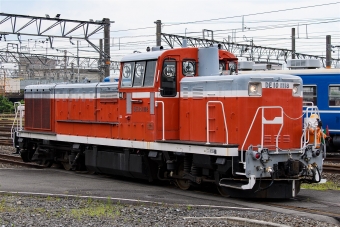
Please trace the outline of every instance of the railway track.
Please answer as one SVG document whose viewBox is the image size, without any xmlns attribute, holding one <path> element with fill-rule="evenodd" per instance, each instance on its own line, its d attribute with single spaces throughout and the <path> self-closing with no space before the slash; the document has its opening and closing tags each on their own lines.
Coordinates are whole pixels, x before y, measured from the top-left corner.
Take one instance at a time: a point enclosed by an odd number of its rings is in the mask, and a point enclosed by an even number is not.
<svg viewBox="0 0 340 227">
<path fill-rule="evenodd" d="M 15 116 L 13 115 L 15 114 L 0 114 L 0 145 L 11 146 L 13 143 L 11 136 L 11 131 Z"/>
<path fill-rule="evenodd" d="M 264 202 L 263 204 L 274 207 L 280 208 L 297 211 L 304 212 L 308 213 L 313 214 L 323 215 L 331 217 L 337 220 L 338 221 L 340 221 L 340 214 L 338 213 L 333 212 L 325 210 L 321 210 L 316 208 L 311 208 L 298 206 L 294 206 L 285 204 L 274 203 L 270 202 Z M 326 206 L 338 207 L 338 205 L 330 204 L 326 202 L 321 202 L 321 204 L 328 205 Z M 316 202 L 320 204 L 320 202 L 321 201 L 318 201 Z M 298 198 L 297 200 L 299 200 Z M 338 210 L 337 208 L 336 210 Z"/>
<path fill-rule="evenodd" d="M 23 162 L 20 156 L 9 155 L 7 154 L 0 154 L 0 162 L 12 164 L 16 165 L 21 166 L 32 168 L 36 168 L 40 169 L 45 168 L 44 166 L 33 163 L 27 163 Z"/>
<path fill-rule="evenodd" d="M 334 165 L 324 164 L 323 167 L 323 171 L 329 173 L 331 173 L 340 174 L 340 166 L 338 165 Z"/>
<path fill-rule="evenodd" d="M 338 156 L 330 156 L 328 155 L 325 160 L 325 162 L 340 163 L 340 156 L 336 155 Z"/>
</svg>

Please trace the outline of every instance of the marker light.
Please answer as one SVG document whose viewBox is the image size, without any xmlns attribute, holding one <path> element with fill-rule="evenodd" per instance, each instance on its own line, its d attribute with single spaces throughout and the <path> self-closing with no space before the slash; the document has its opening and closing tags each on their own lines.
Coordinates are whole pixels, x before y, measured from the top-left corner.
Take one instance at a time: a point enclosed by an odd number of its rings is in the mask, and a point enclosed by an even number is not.
<svg viewBox="0 0 340 227">
<path fill-rule="evenodd" d="M 262 94 L 262 88 L 261 83 L 257 82 L 252 82 L 248 84 L 248 95 L 251 96 L 261 96 Z"/>
<path fill-rule="evenodd" d="M 252 155 L 253 159 L 256 160 L 260 159 L 261 157 L 261 153 L 254 151 L 253 150 Z"/>
<path fill-rule="evenodd" d="M 251 93 L 255 93 L 257 90 L 257 86 L 253 85 L 252 86 L 251 84 L 249 89 Z"/>
<path fill-rule="evenodd" d="M 293 96 L 299 96 L 298 92 L 299 90 L 299 86 L 301 85 L 297 84 L 294 84 L 293 86 L 292 93 L 293 91 Z"/>
</svg>

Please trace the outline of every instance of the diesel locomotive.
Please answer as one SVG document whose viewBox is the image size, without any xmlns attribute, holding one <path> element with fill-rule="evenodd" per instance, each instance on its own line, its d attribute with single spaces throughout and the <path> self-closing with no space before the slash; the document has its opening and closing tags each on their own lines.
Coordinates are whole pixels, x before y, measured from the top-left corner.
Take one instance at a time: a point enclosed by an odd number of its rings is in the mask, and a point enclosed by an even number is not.
<svg viewBox="0 0 340 227">
<path fill-rule="evenodd" d="M 308 129 L 315 126 L 303 112 L 303 85 L 300 77 L 275 73 L 236 75 L 238 59 L 231 53 L 216 46 L 202 48 L 188 47 L 167 50 L 160 47 L 149 48 L 147 52 L 130 54 L 122 58 L 118 82 L 83 83 L 69 83 L 30 85 L 25 88 L 25 108 L 18 106 L 18 123 L 24 119 L 24 127 L 14 127 L 14 145 L 20 152 L 22 159 L 26 162 L 37 162 L 47 167 L 59 162 L 66 170 L 77 170 L 86 169 L 93 172 L 143 179 L 150 181 L 161 180 L 172 182 L 185 191 L 193 186 L 208 185 L 216 187 L 223 196 L 258 198 L 290 198 L 296 196 L 302 182 L 320 182 L 325 149 L 309 142 Z"/>
</svg>

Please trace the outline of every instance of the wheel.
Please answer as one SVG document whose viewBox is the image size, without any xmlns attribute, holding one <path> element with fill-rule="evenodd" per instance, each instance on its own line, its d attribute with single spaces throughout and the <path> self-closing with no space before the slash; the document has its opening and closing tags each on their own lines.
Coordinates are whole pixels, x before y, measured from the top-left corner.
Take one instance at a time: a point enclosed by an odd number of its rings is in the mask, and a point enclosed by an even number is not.
<svg viewBox="0 0 340 227">
<path fill-rule="evenodd" d="M 226 188 L 225 187 L 217 186 L 217 189 L 221 196 L 222 195 L 224 197 L 230 197 L 229 193 L 228 193 Z"/>
<path fill-rule="evenodd" d="M 188 190 L 190 187 L 190 181 L 186 179 L 176 179 L 175 182 L 178 188 L 182 189 L 183 190 Z M 184 173 L 183 167 L 183 163 L 181 163 L 178 167 L 177 174 L 179 177 L 183 177 L 185 172 Z"/>
<path fill-rule="evenodd" d="M 62 162 L 63 168 L 68 171 L 72 170 L 72 165 L 68 163 L 64 162 Z"/>
<path fill-rule="evenodd" d="M 64 169 L 68 171 L 72 170 L 72 166 L 69 162 L 69 158 L 67 153 L 66 154 L 65 152 L 64 157 L 63 159 L 68 161 L 66 163 L 65 161 L 61 162 L 61 163 Z"/>
</svg>

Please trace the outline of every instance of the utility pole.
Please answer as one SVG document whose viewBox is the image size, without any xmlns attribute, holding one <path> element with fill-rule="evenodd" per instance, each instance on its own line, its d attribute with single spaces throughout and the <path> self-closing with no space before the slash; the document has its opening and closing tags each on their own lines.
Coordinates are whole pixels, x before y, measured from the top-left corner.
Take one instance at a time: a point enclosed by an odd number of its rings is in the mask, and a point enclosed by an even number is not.
<svg viewBox="0 0 340 227">
<path fill-rule="evenodd" d="M 67 56 L 67 52 L 68 51 L 64 50 L 64 81 L 66 78 L 66 70 Z"/>
<path fill-rule="evenodd" d="M 292 28 L 292 59 L 295 59 L 295 52 L 296 54 L 295 45 L 295 28 Z"/>
<path fill-rule="evenodd" d="M 72 61 L 71 66 L 71 76 L 70 80 L 73 81 L 74 75 L 74 64 Z"/>
<path fill-rule="evenodd" d="M 327 35 L 326 38 L 326 68 L 329 69 L 331 68 L 331 54 L 332 50 L 331 39 L 331 35 Z"/>
<path fill-rule="evenodd" d="M 102 50 L 103 52 L 103 39 L 99 39 L 99 48 L 101 52 L 99 54 L 99 58 L 101 64 L 103 60 Z"/>
<path fill-rule="evenodd" d="M 3 92 L 4 92 L 3 96 L 5 97 L 6 93 L 5 94 L 6 90 L 6 72 L 4 69 L 4 87 Z"/>
<path fill-rule="evenodd" d="M 156 25 L 156 46 L 161 46 L 161 24 L 162 26 L 161 20 L 158 20 L 154 22 Z"/>
<path fill-rule="evenodd" d="M 104 56 L 105 64 L 105 74 L 103 78 L 103 76 L 100 76 L 100 81 L 103 81 L 104 77 L 107 77 L 110 76 L 110 63 L 111 65 L 110 58 L 110 25 L 110 21 L 108 18 L 104 18 L 103 21 L 104 22 L 108 25 L 104 27 L 104 51 L 106 55 Z"/>
<path fill-rule="evenodd" d="M 99 57 L 100 71 L 99 78 L 99 82 L 100 82 L 104 81 L 100 79 L 104 76 L 102 75 L 105 74 L 105 62 L 104 62 L 102 53 L 103 49 L 103 39 L 99 39 L 99 50 L 100 48 Z M 104 72 L 103 74 L 103 70 L 104 68 Z"/>
<path fill-rule="evenodd" d="M 78 80 L 77 78 L 78 82 L 79 84 L 80 79 L 79 81 L 80 77 L 79 68 L 79 40 L 77 40 L 77 65 L 78 69 L 77 76 Z"/>
<path fill-rule="evenodd" d="M 251 61 L 254 61 L 253 52 L 253 37 L 251 40 Z"/>
</svg>

